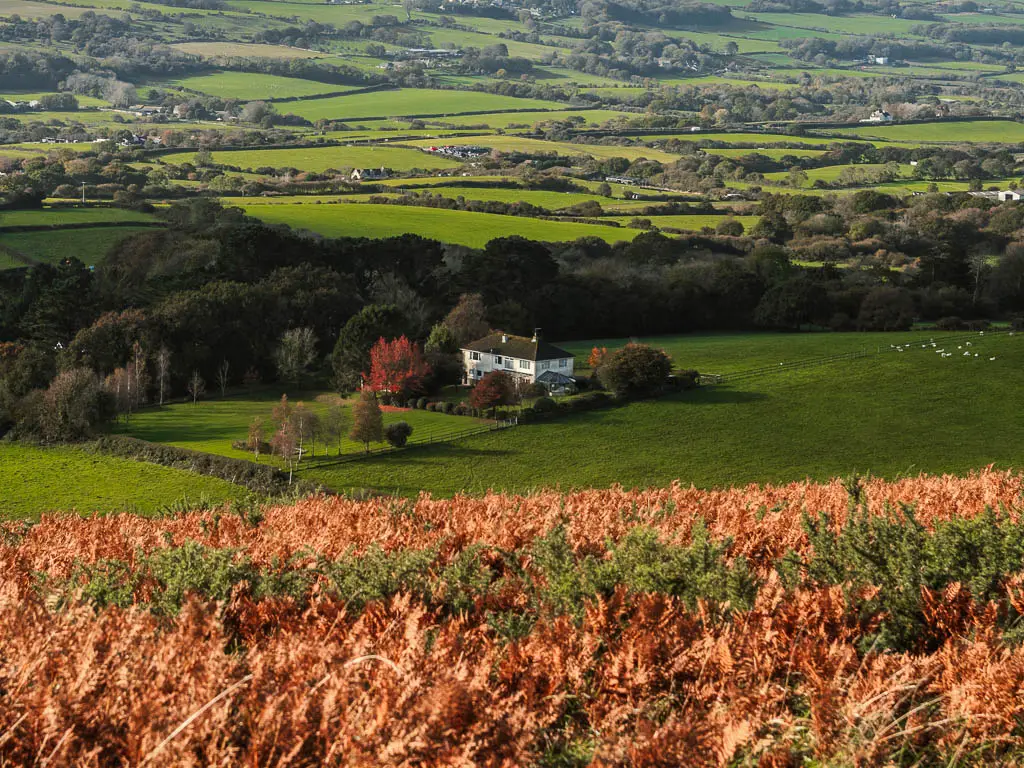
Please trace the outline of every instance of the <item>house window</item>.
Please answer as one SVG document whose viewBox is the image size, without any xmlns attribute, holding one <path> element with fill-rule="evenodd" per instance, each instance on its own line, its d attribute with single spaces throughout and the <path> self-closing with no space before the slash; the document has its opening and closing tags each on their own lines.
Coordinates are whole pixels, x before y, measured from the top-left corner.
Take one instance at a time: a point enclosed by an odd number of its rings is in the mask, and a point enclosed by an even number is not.
<svg viewBox="0 0 1024 768">
<path fill-rule="evenodd" d="M 508 369 L 513 369 L 514 367 L 514 360 L 511 358 L 506 358 L 505 361 L 505 367 Z"/>
<path fill-rule="evenodd" d="M 547 370 L 549 367 L 550 363 L 548 361 L 544 361 L 540 363 L 540 368 L 543 370 Z"/>
<path fill-rule="evenodd" d="M 475 351 L 471 351 L 470 354 L 470 360 L 477 361 L 481 360 L 480 353 Z"/>
<path fill-rule="evenodd" d="M 559 362 L 559 368 L 566 368 L 568 363 L 569 362 L 565 359 L 560 359 Z"/>
<path fill-rule="evenodd" d="M 524 360 L 519 360 L 519 368 L 526 370 L 531 370 L 531 365 L 530 361 Z"/>
<path fill-rule="evenodd" d="M 503 360 L 502 356 L 498 355 L 496 355 L 494 359 L 496 365 L 501 365 L 503 361 Z"/>
</svg>

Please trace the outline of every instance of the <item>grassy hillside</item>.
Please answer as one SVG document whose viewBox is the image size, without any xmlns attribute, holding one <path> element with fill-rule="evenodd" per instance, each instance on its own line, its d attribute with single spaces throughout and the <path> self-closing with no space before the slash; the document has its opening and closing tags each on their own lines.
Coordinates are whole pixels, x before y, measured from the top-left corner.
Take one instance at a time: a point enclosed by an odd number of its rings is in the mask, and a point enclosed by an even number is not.
<svg viewBox="0 0 1024 768">
<path fill-rule="evenodd" d="M 532 218 L 396 205 L 365 204 L 312 206 L 308 205 L 292 205 L 255 204 L 240 206 L 250 215 L 271 223 L 284 223 L 298 229 L 307 229 L 329 237 L 387 237 L 405 233 L 478 247 L 495 238 L 516 235 L 543 241 L 564 241 L 586 236 L 596 236 L 611 242 L 630 240 L 638 234 L 639 230 L 569 222 L 552 221 Z"/>
<path fill-rule="evenodd" d="M 205 499 L 214 502 L 245 496 L 245 490 L 225 481 L 155 465 L 91 453 L 78 448 L 38 448 L 22 444 L 0 443 L 0 464 L 4 469 L 0 474 L 0 519 L 37 518 L 41 514 L 55 510 L 76 511 L 84 514 L 96 512 L 129 511 L 152 513 L 185 498 L 195 502 Z"/>
<path fill-rule="evenodd" d="M 955 355 L 947 359 L 917 344 L 909 350 L 747 381 L 733 386 L 710 387 L 673 397 L 524 426 L 410 454 L 380 458 L 310 475 L 336 488 L 366 486 L 413 495 L 421 489 L 443 494 L 494 489 L 522 491 L 542 487 L 662 486 L 675 480 L 704 487 L 831 477 L 857 470 L 890 477 L 917 472 L 964 472 L 983 465 L 1018 466 L 1024 459 L 1024 427 L 1017 415 L 1018 373 L 1024 366 L 1024 337 L 972 338 L 976 358 L 950 346 Z M 683 340 L 672 347 L 678 364 L 716 371 L 812 356 L 793 349 L 736 354 L 762 343 L 757 337 L 736 336 L 737 348 L 729 352 L 730 339 L 717 338 L 724 352 L 715 354 L 710 341 L 695 337 L 692 355 Z M 859 344 L 892 344 L 890 337 L 866 336 Z M 836 351 L 858 344 L 852 337 L 835 345 Z M 965 381 L 970 381 L 970 397 L 964 396 Z"/>
</svg>

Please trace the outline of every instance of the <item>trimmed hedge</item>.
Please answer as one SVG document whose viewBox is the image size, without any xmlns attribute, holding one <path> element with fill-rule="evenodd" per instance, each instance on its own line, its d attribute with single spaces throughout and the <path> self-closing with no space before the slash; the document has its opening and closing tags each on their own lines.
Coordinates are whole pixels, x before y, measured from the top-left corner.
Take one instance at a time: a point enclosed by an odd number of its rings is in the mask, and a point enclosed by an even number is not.
<svg viewBox="0 0 1024 768">
<path fill-rule="evenodd" d="M 258 464 L 249 461 L 154 443 L 123 435 L 109 435 L 99 438 L 94 444 L 95 450 L 101 453 L 171 467 L 214 477 L 243 486 L 252 491 L 267 495 L 279 494 L 289 490 L 296 490 L 301 493 L 327 490 L 307 481 L 295 481 L 289 487 L 287 474 L 272 466 Z"/>
</svg>

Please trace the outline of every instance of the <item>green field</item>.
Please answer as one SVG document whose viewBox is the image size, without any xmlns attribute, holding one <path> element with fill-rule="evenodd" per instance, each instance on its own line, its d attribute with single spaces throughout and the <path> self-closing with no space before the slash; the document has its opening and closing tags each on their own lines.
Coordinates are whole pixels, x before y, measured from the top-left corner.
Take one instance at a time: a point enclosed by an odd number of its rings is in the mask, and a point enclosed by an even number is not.
<svg viewBox="0 0 1024 768">
<path fill-rule="evenodd" d="M 72 224 L 99 224 L 113 222 L 148 222 L 156 220 L 153 215 L 124 209 L 101 207 L 49 207 L 41 210 L 22 210 L 0 211 L 0 230 L 6 227 L 23 226 L 48 226 Z"/>
<path fill-rule="evenodd" d="M 895 124 L 866 126 L 839 130 L 834 132 L 861 138 L 872 138 L 884 140 L 925 142 L 1018 143 L 1024 142 L 1024 124 L 1007 120 L 989 121 L 941 122 L 905 125 Z"/>
<path fill-rule="evenodd" d="M 923 472 L 965 472 L 993 463 L 1000 467 L 1019 466 L 1024 459 L 1024 424 L 1018 416 L 1019 372 L 1024 365 L 1024 337 L 1012 337 L 970 337 L 980 357 L 942 357 L 917 345 L 909 350 L 769 376 L 729 386 L 707 387 L 697 391 L 471 438 L 453 444 L 307 473 L 336 489 L 366 486 L 413 495 L 422 489 L 441 494 L 502 489 L 520 492 L 542 487 L 664 486 L 675 480 L 704 487 L 831 477 L 861 471 L 892 477 Z M 695 336 L 665 340 L 680 366 L 719 372 L 853 348 L 887 346 L 902 337 L 893 335 L 751 336 Z M 970 380 L 971 395 L 963 396 L 964 382 Z"/>
<path fill-rule="evenodd" d="M 319 119 L 350 120 L 425 115 L 452 115 L 470 112 L 496 112 L 506 110 L 532 110 L 565 108 L 563 104 L 535 99 L 521 99 L 480 92 L 450 91 L 419 89 L 403 89 L 365 93 L 322 99 L 309 99 L 290 102 L 281 111 L 295 114 L 314 122 Z"/>
<path fill-rule="evenodd" d="M 382 146 L 337 146 L 291 149 L 220 151 L 213 153 L 213 163 L 252 169 L 264 167 L 279 168 L 295 168 L 305 171 L 321 172 L 327 169 L 374 168 L 387 167 L 397 171 L 408 171 L 416 168 L 423 169 L 452 168 L 461 165 L 458 161 L 430 154 L 416 149 Z M 195 152 L 166 154 L 163 159 L 169 163 L 194 162 Z"/>
<path fill-rule="evenodd" d="M 386 204 L 292 205 L 253 204 L 241 206 L 247 214 L 271 223 L 287 224 L 297 229 L 306 229 L 330 237 L 362 237 L 381 238 L 410 233 L 442 241 L 480 247 L 492 239 L 516 235 L 542 241 L 566 241 L 593 235 L 609 242 L 631 240 L 641 231 L 622 227 L 616 228 L 599 225 L 545 220 L 535 218 Z"/>
<path fill-rule="evenodd" d="M 271 417 L 272 409 L 280 399 L 282 392 L 276 390 L 259 394 L 230 396 L 226 399 L 211 399 L 194 404 L 184 403 L 144 409 L 133 417 L 130 424 L 118 423 L 113 431 L 150 441 L 237 458 L 253 459 L 253 453 L 235 450 L 230 446 L 233 441 L 246 439 L 250 423 L 257 417 L 264 419 L 266 439 L 272 436 Z M 404 420 L 414 428 L 412 439 L 434 438 L 474 427 L 483 422 L 473 419 L 418 410 L 384 412 L 384 425 Z M 295 393 L 289 398 L 292 404 L 303 401 L 319 414 L 326 413 L 328 405 L 315 399 L 320 394 L 330 397 L 330 393 Z M 345 439 L 341 447 L 344 454 L 362 451 L 364 446 Z M 331 453 L 336 453 L 338 448 L 336 442 L 330 446 Z M 316 451 L 319 456 L 324 447 L 321 443 Z M 375 444 L 371 447 L 380 447 L 384 444 Z"/>
<path fill-rule="evenodd" d="M 0 519 L 37 518 L 44 513 L 56 510 L 83 513 L 125 511 L 153 513 L 184 499 L 197 502 L 205 499 L 214 502 L 243 497 L 245 489 L 222 480 L 146 463 L 95 454 L 79 448 L 40 448 L 14 443 L 0 443 L 0 508 Z"/>
<path fill-rule="evenodd" d="M 48 263 L 55 263 L 70 256 L 77 258 L 87 265 L 93 265 L 99 263 L 113 244 L 132 235 L 153 230 L 145 227 L 96 227 L 94 228 L 30 232 L 0 233 L 0 246 L 14 249 L 33 260 Z M 19 263 L 13 263 L 7 266 L 25 266 Z"/>
<path fill-rule="evenodd" d="M 233 98 L 243 100 L 255 100 L 288 97 L 302 97 L 351 90 L 356 86 L 342 86 L 317 82 L 296 78 L 254 73 L 232 72 L 218 72 L 211 74 L 169 81 L 162 85 L 176 86 L 222 98 Z M 282 106 L 281 112 L 291 111 Z"/>
</svg>

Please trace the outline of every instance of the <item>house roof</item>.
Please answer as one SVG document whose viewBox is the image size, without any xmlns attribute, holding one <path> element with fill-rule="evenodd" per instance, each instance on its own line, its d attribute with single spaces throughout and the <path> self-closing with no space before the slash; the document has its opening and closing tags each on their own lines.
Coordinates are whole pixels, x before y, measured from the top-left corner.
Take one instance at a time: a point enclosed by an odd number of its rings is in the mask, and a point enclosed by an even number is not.
<svg viewBox="0 0 1024 768">
<path fill-rule="evenodd" d="M 552 370 L 547 370 L 536 377 L 536 382 L 543 384 L 560 385 L 565 386 L 575 384 L 575 380 L 570 377 Z"/>
<path fill-rule="evenodd" d="M 554 345 L 541 340 L 536 343 L 529 338 L 496 332 L 478 340 L 468 343 L 463 349 L 472 351 L 493 353 L 515 358 L 535 361 L 568 358 L 573 358 L 573 354 Z M 503 336 L 508 340 L 503 342 Z"/>
</svg>

